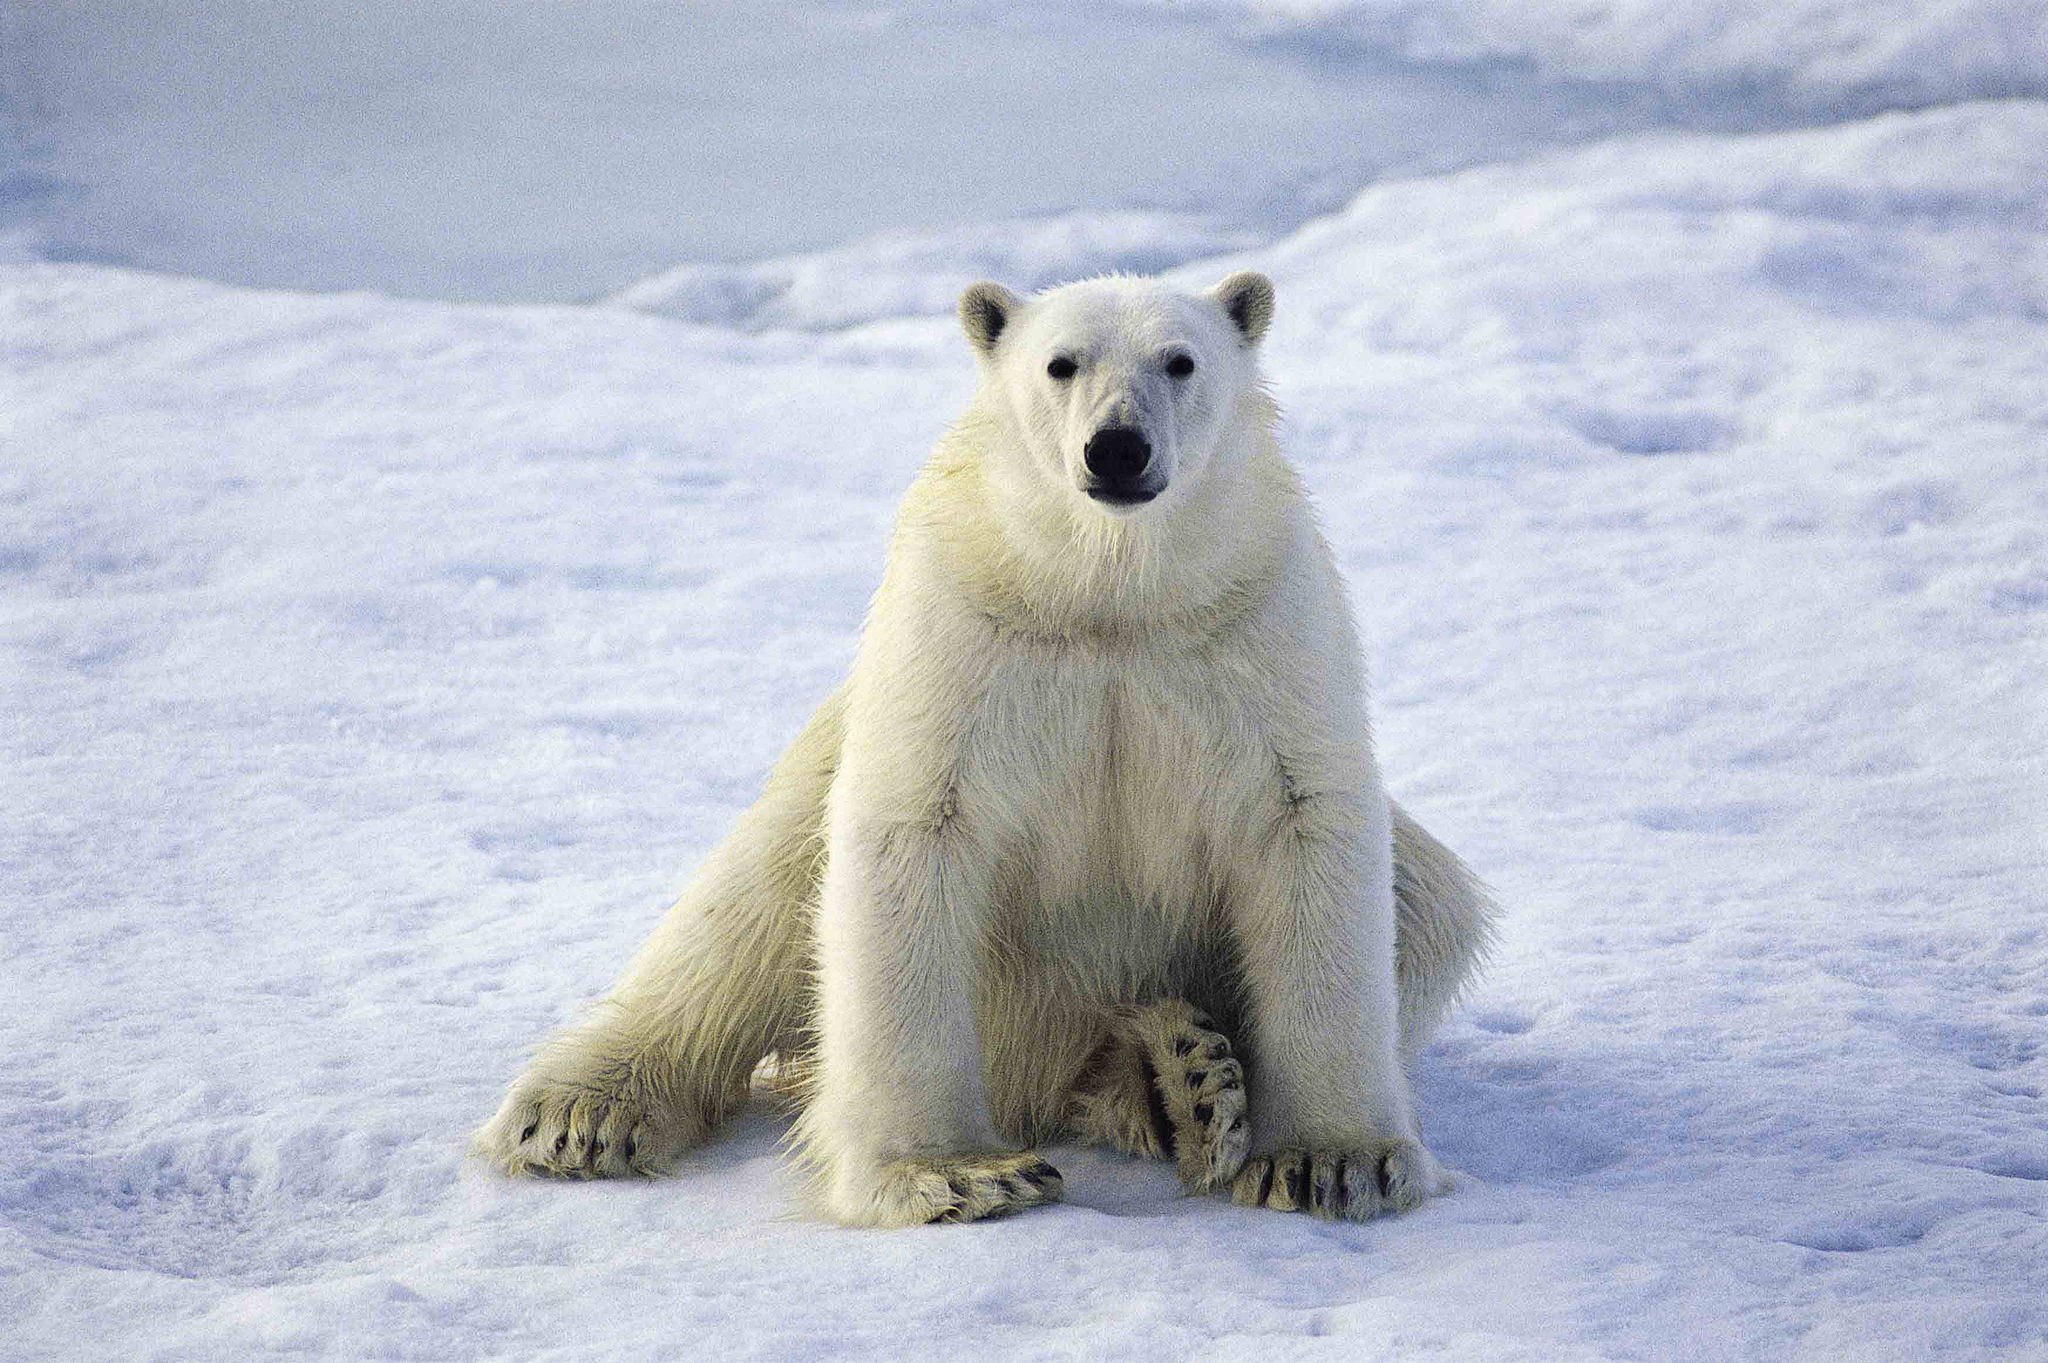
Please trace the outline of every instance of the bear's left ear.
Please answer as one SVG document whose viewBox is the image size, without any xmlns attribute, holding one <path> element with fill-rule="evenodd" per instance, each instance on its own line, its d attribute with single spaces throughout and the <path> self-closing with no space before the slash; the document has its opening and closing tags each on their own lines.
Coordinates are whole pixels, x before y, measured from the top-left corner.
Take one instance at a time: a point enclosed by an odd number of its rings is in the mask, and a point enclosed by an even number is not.
<svg viewBox="0 0 2048 1363">
<path fill-rule="evenodd" d="M 1247 345 L 1256 346 L 1264 335 L 1272 318 L 1274 306 L 1274 290 L 1269 278 L 1255 271 L 1240 271 L 1227 277 L 1207 292 L 1219 303 L 1243 336 Z"/>
<path fill-rule="evenodd" d="M 959 315 L 964 331 L 977 352 L 984 356 L 990 355 L 1014 312 L 1022 304 L 1018 296 L 1000 284 L 985 281 L 972 284 L 963 293 L 959 302 Z"/>
</svg>

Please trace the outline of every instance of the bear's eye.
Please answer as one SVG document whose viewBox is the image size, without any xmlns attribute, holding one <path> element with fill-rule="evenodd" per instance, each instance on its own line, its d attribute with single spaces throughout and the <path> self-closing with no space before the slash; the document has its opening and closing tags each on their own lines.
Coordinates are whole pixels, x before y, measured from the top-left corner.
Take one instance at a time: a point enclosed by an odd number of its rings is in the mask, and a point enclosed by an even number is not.
<svg viewBox="0 0 2048 1363">
<path fill-rule="evenodd" d="M 1177 354 L 1167 361 L 1164 372 L 1176 379 L 1186 378 L 1194 372 L 1195 364 L 1191 356 L 1184 354 Z"/>
<path fill-rule="evenodd" d="M 1077 371 L 1078 365 L 1071 359 L 1063 356 L 1054 358 L 1047 366 L 1047 374 L 1056 381 L 1064 381 L 1073 377 Z"/>
</svg>

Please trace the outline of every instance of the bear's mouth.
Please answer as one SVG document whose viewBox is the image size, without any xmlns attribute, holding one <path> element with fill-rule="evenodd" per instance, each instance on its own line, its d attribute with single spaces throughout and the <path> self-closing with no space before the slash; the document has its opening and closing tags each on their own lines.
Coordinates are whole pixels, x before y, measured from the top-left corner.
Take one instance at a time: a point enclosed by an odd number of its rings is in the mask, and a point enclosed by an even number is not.
<svg viewBox="0 0 2048 1363">
<path fill-rule="evenodd" d="M 1141 505 L 1157 498 L 1159 489 L 1139 486 L 1115 486 L 1099 483 L 1091 483 L 1082 489 L 1092 500 L 1112 506 L 1127 507 Z"/>
</svg>

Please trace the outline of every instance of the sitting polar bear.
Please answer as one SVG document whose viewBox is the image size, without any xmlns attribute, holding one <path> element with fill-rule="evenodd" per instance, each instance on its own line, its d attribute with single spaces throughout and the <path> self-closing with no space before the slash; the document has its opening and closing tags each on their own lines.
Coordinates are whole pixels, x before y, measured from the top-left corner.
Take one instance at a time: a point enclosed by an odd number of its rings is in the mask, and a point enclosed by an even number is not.
<svg viewBox="0 0 2048 1363">
<path fill-rule="evenodd" d="M 1255 356 L 1274 304 L 1268 279 L 1244 271 L 1197 295 L 1133 277 L 1090 280 L 1024 299 L 993 283 L 969 287 L 959 311 L 981 369 L 979 392 L 907 494 L 853 670 L 774 768 L 767 785 L 593 1015 L 543 1048 L 475 1144 L 510 1172 L 613 1176 L 657 1171 L 744 1101 L 757 1065 L 773 1053 L 803 1100 L 795 1136 L 824 1214 L 860 1226 L 974 1220 L 1058 1199 L 1062 1179 L 1030 1146 L 1078 1138 L 1173 1161 L 1190 1191 L 1228 1190 L 1233 1202 L 1356 1220 L 1417 1205 L 1448 1182 L 1421 1143 L 1404 1064 L 1471 977 L 1491 938 L 1494 909 L 1464 864 L 1388 801 L 1372 752 L 1359 645 L 1339 577 L 1297 475 L 1280 453 Z"/>
</svg>

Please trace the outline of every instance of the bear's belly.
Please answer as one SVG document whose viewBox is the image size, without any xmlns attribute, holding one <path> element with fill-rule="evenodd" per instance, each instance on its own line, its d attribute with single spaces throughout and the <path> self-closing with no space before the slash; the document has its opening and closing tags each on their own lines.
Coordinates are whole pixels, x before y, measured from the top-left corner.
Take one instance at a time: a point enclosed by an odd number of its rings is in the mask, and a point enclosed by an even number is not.
<svg viewBox="0 0 2048 1363">
<path fill-rule="evenodd" d="M 1262 730 L 1213 670 L 1194 659 L 1107 653 L 1071 647 L 1008 669 L 979 717 L 972 761 L 961 768 L 961 811 L 998 854 L 994 949 L 1047 989 L 1089 1005 L 1175 992 L 1212 952 L 1227 867 L 1242 864 L 1275 825 L 1282 800 L 1277 760 L 1261 741 Z"/>
</svg>

